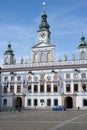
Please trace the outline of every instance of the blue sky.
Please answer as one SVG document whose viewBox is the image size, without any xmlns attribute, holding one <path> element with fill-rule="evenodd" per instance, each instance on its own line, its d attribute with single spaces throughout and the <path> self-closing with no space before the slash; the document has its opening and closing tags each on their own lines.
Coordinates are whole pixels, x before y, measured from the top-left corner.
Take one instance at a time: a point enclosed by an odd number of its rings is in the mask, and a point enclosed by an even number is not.
<svg viewBox="0 0 87 130">
<path fill-rule="evenodd" d="M 37 34 L 38 27 L 41 21 L 41 13 L 43 12 L 43 8 L 42 4 L 43 0 L 0 0 L 0 65 L 3 64 L 3 59 L 4 55 L 3 55 L 7 47 L 9 41 L 10 41 L 12 45 L 12 49 L 14 50 L 15 57 L 16 57 L 18 61 L 22 55 L 27 60 L 30 56 L 30 47 L 31 49 L 33 43 L 36 44 L 38 43 Z M 48 23 L 50 24 L 51 38 L 51 42 L 55 44 L 56 46 L 55 52 L 58 57 L 61 57 L 62 60 L 64 55 L 65 54 L 69 55 L 68 56 L 70 60 L 71 58 L 72 53 L 75 53 L 77 58 L 78 58 L 78 52 L 77 48 L 79 44 L 82 33 L 83 32 L 87 42 L 87 0 L 44 0 L 46 3 L 46 12 L 48 16 Z"/>
</svg>

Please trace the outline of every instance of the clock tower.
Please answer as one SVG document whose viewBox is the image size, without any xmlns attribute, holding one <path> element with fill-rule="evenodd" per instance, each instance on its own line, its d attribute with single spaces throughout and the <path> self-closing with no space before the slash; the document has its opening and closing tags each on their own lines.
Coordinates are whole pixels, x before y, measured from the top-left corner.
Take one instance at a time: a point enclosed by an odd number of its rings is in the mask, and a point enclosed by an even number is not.
<svg viewBox="0 0 87 130">
<path fill-rule="evenodd" d="M 38 35 L 39 44 L 41 42 L 51 43 L 50 42 L 50 33 L 51 35 L 50 29 L 49 31 L 50 26 L 47 22 L 47 14 L 45 12 L 44 10 L 41 16 L 41 22 L 39 26 Z"/>
<path fill-rule="evenodd" d="M 85 41 L 85 37 L 82 32 L 82 35 L 80 43 L 78 47 L 79 53 L 79 59 L 83 60 L 87 59 L 87 42 Z"/>
<path fill-rule="evenodd" d="M 39 26 L 38 33 L 38 43 L 33 45 L 31 49 L 32 53 L 31 56 L 32 54 L 32 62 L 35 63 L 43 63 L 41 64 L 54 61 L 54 52 L 55 54 L 54 48 L 55 50 L 55 45 L 51 43 L 50 36 L 51 34 L 50 30 L 50 26 L 47 21 L 47 13 L 46 15 L 45 10 L 43 10 L 43 13 L 41 15 L 41 22 Z"/>
<path fill-rule="evenodd" d="M 14 57 L 13 50 L 12 50 L 10 42 L 9 43 L 6 50 L 4 54 L 4 64 L 14 64 Z"/>
</svg>

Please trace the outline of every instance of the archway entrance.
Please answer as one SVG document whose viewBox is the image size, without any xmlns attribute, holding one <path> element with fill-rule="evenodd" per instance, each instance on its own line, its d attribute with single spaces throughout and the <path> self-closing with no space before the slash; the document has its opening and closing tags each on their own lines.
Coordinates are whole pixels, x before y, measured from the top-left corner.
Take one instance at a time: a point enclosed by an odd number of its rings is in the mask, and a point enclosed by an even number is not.
<svg viewBox="0 0 87 130">
<path fill-rule="evenodd" d="M 15 101 L 15 106 L 16 108 L 20 107 L 21 109 L 22 105 L 22 98 L 21 97 L 17 97 Z"/>
<path fill-rule="evenodd" d="M 65 100 L 64 105 L 65 103 L 66 108 L 70 108 L 69 109 L 73 107 L 73 101 L 72 97 L 66 97 Z"/>
</svg>

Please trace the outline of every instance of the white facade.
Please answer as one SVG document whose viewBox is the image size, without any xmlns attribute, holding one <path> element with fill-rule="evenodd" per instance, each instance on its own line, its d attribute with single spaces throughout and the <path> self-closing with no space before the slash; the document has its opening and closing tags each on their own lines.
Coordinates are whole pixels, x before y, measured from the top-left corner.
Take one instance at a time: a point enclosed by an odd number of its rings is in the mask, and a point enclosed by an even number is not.
<svg viewBox="0 0 87 130">
<path fill-rule="evenodd" d="M 64 60 L 60 60 L 54 56 L 55 45 L 51 43 L 50 38 L 51 33 L 50 33 L 49 29 L 50 27 L 48 23 L 47 22 L 47 16 L 45 12 L 41 15 L 42 20 L 40 26 L 39 24 L 38 37 L 38 43 L 31 48 L 31 58 L 25 63 L 23 58 L 20 59 L 20 63 L 17 63 L 16 59 L 14 56 L 13 51 L 11 48 L 11 44 L 9 43 L 7 48 L 4 54 L 4 64 L 2 69 L 1 70 L 1 75 L 2 99 L 1 106 L 4 107 L 18 107 L 18 106 L 27 108 L 50 108 L 54 106 L 60 105 L 64 105 L 68 108 L 75 108 L 79 106 L 79 107 L 86 108 L 87 106 L 87 54 L 87 43 L 85 42 L 85 38 L 82 34 L 81 41 L 81 42 L 78 47 L 79 53 L 79 59 L 76 59 L 74 54 L 72 55 L 72 59 L 70 60 L 67 59 L 67 55 L 64 56 Z"/>
</svg>

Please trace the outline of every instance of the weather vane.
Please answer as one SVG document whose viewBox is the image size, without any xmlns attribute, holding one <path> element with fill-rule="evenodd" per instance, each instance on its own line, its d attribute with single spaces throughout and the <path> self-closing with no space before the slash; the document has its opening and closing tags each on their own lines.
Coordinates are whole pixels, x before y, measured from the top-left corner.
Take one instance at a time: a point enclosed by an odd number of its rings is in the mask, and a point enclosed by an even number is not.
<svg viewBox="0 0 87 130">
<path fill-rule="evenodd" d="M 41 3 L 43 4 L 43 11 L 45 11 L 46 3 L 46 2 Z"/>
</svg>

